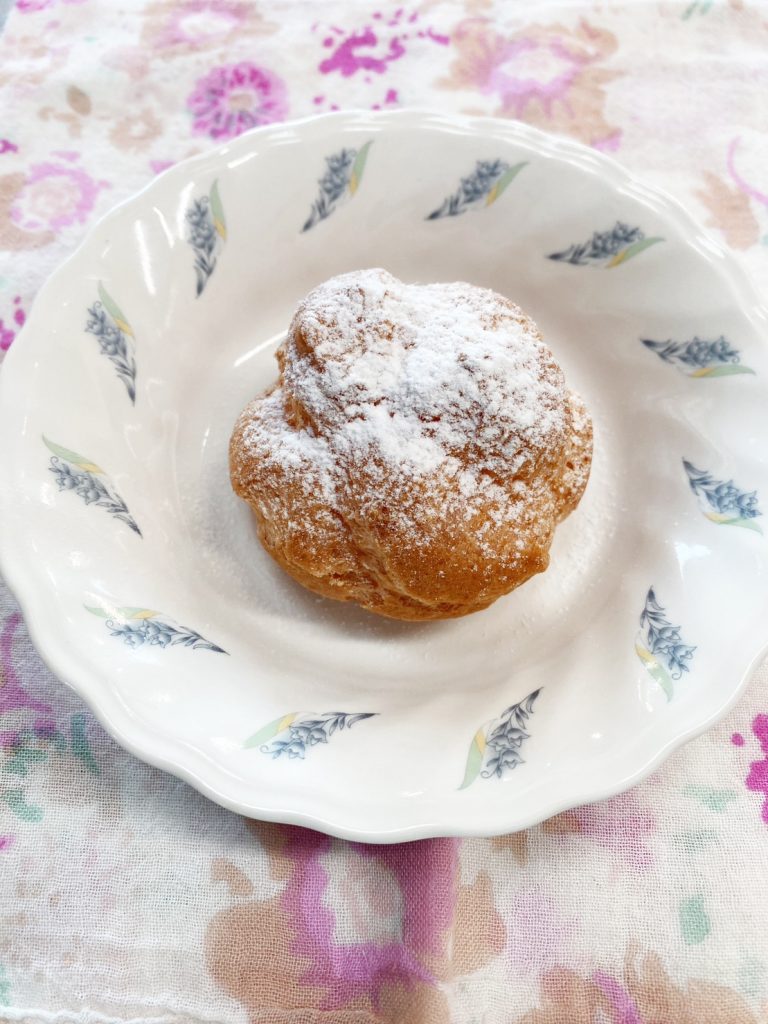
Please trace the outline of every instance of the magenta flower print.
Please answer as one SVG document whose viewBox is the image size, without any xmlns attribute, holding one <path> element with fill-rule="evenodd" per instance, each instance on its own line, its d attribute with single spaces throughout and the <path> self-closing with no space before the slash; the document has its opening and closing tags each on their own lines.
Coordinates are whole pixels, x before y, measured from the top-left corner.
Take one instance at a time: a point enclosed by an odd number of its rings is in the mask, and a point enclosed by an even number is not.
<svg viewBox="0 0 768 1024">
<path fill-rule="evenodd" d="M 32 13 L 44 10 L 55 5 L 58 0 L 17 0 L 16 5 L 17 10 L 26 13 Z M 62 0 L 66 4 L 71 5 L 84 3 L 87 0 Z"/>
<path fill-rule="evenodd" d="M 13 300 L 13 307 L 12 312 L 8 313 L 5 317 L 0 317 L 0 353 L 7 351 L 13 342 L 22 326 L 24 325 L 26 318 L 25 312 L 21 305 L 21 297 L 17 295 Z"/>
<path fill-rule="evenodd" d="M 193 130 L 196 134 L 205 134 L 214 139 L 231 139 L 251 128 L 284 119 L 288 111 L 286 87 L 281 78 L 269 70 L 247 61 L 215 68 L 198 81 L 195 89 L 188 99 L 187 104 L 194 117 Z"/>
</svg>

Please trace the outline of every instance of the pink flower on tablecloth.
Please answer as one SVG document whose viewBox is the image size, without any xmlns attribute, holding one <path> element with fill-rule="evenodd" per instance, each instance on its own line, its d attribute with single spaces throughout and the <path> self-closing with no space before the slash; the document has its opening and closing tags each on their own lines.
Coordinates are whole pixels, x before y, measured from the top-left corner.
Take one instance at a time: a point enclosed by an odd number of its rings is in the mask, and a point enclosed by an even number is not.
<svg viewBox="0 0 768 1024">
<path fill-rule="evenodd" d="M 369 25 L 358 32 L 352 32 L 336 45 L 329 57 L 320 63 L 319 69 L 324 75 L 338 70 L 343 77 L 349 77 L 361 70 L 380 74 L 384 72 L 390 63 L 403 57 L 406 51 L 402 41 L 397 34 L 387 40 L 384 47 L 379 37 Z M 335 41 L 331 36 L 325 40 L 325 44 L 333 46 Z"/>
<path fill-rule="evenodd" d="M 371 82 L 370 76 L 387 72 L 392 63 L 404 57 L 410 47 L 426 42 L 447 46 L 450 42 L 450 37 L 437 31 L 430 25 L 425 26 L 417 9 L 410 11 L 399 7 L 391 16 L 386 16 L 380 11 L 374 11 L 367 23 L 356 29 L 343 29 L 337 25 L 317 22 L 313 27 L 313 31 L 321 31 L 323 35 L 323 47 L 329 53 L 317 68 L 326 75 L 338 72 L 344 78 L 349 78 L 361 72 L 366 82 Z"/>
<path fill-rule="evenodd" d="M 197 82 L 195 89 L 186 102 L 194 117 L 193 131 L 198 134 L 206 134 L 215 139 L 233 138 L 250 128 L 283 120 L 288 112 L 287 92 L 283 80 L 273 72 L 247 61 L 215 68 Z"/>
<path fill-rule="evenodd" d="M 32 13 L 46 9 L 55 5 L 58 0 L 17 0 L 16 5 L 17 10 L 26 13 Z M 72 5 L 87 2 L 87 0 L 62 0 L 62 2 Z"/>
<path fill-rule="evenodd" d="M 365 939 L 354 941 L 336 916 L 347 917 L 329 891 L 330 877 L 325 858 L 333 855 L 333 840 L 311 830 L 252 822 L 247 823 L 269 855 L 272 874 L 282 882 L 282 891 L 272 898 L 235 902 L 214 916 L 208 925 L 205 942 L 207 965 L 215 982 L 244 1006 L 250 1017 L 263 1016 L 263 1008 L 274 1003 L 275 979 L 279 977 L 282 1012 L 301 1007 L 306 1018 L 373 1020 L 388 1024 L 416 1021 L 446 1022 L 450 1016 L 440 981 L 477 970 L 501 952 L 504 941 L 503 926 L 494 905 L 490 878 L 480 871 L 473 885 L 461 885 L 457 840 L 439 839 L 381 847 L 350 843 L 345 855 L 363 858 L 369 863 L 357 876 L 369 878 L 368 893 L 378 896 L 357 919 Z M 252 970 L 252 949 L 268 940 L 276 972 Z M 379 932 L 370 915 L 392 913 L 398 922 L 395 935 Z"/>
<path fill-rule="evenodd" d="M 236 34 L 246 29 L 250 21 L 260 21 L 251 4 L 244 4 L 239 0 L 177 0 L 170 4 L 166 0 L 167 19 L 155 39 L 155 45 L 161 49 L 182 45 L 197 47 L 219 42 L 232 41 Z M 162 10 L 162 4 L 155 4 L 154 9 Z"/>
<path fill-rule="evenodd" d="M 13 200 L 10 211 L 10 219 L 24 231 L 39 232 L 49 230 L 55 231 L 74 223 L 84 223 L 93 208 L 100 189 L 108 187 L 108 183 L 95 181 L 82 168 L 47 162 L 31 166 L 25 182 Z"/>
<path fill-rule="evenodd" d="M 165 60 L 185 54 L 217 49 L 221 54 L 236 42 L 242 44 L 244 38 L 274 32 L 279 26 L 274 22 L 267 22 L 251 0 L 153 0 L 143 10 L 144 23 L 141 36 L 140 47 L 143 52 L 149 51 Z"/>
<path fill-rule="evenodd" d="M 751 762 L 745 782 L 746 788 L 752 792 L 761 794 L 763 798 L 761 810 L 761 817 L 764 823 L 768 826 L 768 714 L 763 713 L 755 716 L 752 722 L 752 732 L 760 747 L 763 757 Z M 734 734 L 731 741 L 737 746 L 744 746 L 744 737 L 740 734 Z"/>
<path fill-rule="evenodd" d="M 170 61 L 183 56 L 195 55 L 199 67 L 202 53 L 228 54 L 236 45 L 242 52 L 253 37 L 275 33 L 280 26 L 274 21 L 267 21 L 253 0 L 152 0 L 141 4 L 142 29 L 140 37 L 133 43 L 108 49 L 101 58 L 107 66 L 126 72 L 137 81 L 149 76 L 151 65 L 157 60 Z"/>
<path fill-rule="evenodd" d="M 355 935 L 360 942 L 370 939 L 381 943 L 395 937 L 401 938 L 402 904 L 402 894 L 394 875 L 385 866 L 371 863 L 369 859 L 361 857 L 351 846 L 336 856 L 343 856 L 344 871 L 340 879 L 338 892 Z M 324 905 L 332 906 L 331 901 L 324 901 Z"/>
<path fill-rule="evenodd" d="M 448 77 L 438 83 L 446 88 L 475 91 L 496 98 L 498 105 L 493 112 L 506 117 L 514 117 L 543 128 L 565 132 L 600 149 L 609 150 L 618 148 L 622 132 L 605 119 L 606 84 L 619 76 L 620 72 L 606 67 L 605 62 L 617 49 L 617 38 L 608 30 L 593 26 L 583 19 L 573 29 L 560 24 L 530 25 L 514 34 L 502 34 L 489 19 L 473 18 L 462 22 L 451 35 L 456 55 Z"/>
<path fill-rule="evenodd" d="M 248 19 L 249 13 L 248 8 L 238 2 L 228 2 L 228 0 L 186 0 L 186 2 L 176 3 L 169 9 L 169 16 L 164 28 L 163 34 L 158 37 L 157 44 L 161 47 L 187 43 L 195 45 L 205 44 L 215 39 L 228 38 L 231 34 L 244 26 Z"/>
<path fill-rule="evenodd" d="M 0 351 L 7 351 L 10 347 L 15 338 L 26 319 L 26 315 L 21 305 L 21 297 L 17 295 L 13 301 L 13 311 L 8 319 L 0 318 Z"/>
</svg>

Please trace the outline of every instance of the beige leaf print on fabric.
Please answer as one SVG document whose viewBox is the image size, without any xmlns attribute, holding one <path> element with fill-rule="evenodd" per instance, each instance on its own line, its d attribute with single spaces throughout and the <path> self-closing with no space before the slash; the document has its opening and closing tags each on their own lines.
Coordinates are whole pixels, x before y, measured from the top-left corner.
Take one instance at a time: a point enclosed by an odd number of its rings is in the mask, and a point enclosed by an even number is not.
<svg viewBox="0 0 768 1024">
<path fill-rule="evenodd" d="M 476 971 L 504 949 L 506 938 L 505 927 L 495 906 L 491 881 L 486 872 L 480 872 L 473 884 L 460 886 L 455 910 L 453 928 L 454 933 L 451 966 L 451 974 L 461 976 Z"/>
<path fill-rule="evenodd" d="M 254 887 L 250 880 L 244 872 L 229 860 L 223 857 L 213 859 L 211 866 L 211 878 L 213 882 L 224 882 L 231 896 L 248 896 L 253 894 Z"/>
<path fill-rule="evenodd" d="M 573 29 L 558 23 L 547 25 L 530 25 L 510 35 L 503 34 L 485 17 L 466 19 L 456 27 L 451 37 L 456 56 L 450 68 L 449 76 L 438 83 L 442 88 L 478 91 L 497 100 L 494 114 L 517 118 L 544 129 L 563 132 L 598 148 L 613 149 L 618 145 L 621 130 L 607 121 L 605 115 L 606 85 L 622 73 L 605 67 L 605 62 L 617 49 L 616 37 L 609 31 L 595 26 L 583 19 Z"/>
<path fill-rule="evenodd" d="M 738 187 L 731 185 L 715 174 L 706 170 L 703 175 L 703 186 L 694 192 L 710 213 L 705 224 L 721 231 L 727 244 L 734 249 L 745 250 L 759 241 L 759 227 L 757 219 L 752 210 L 749 198 Z"/>
<path fill-rule="evenodd" d="M 92 106 L 90 98 L 87 93 L 75 85 L 69 85 L 66 96 L 67 102 L 74 112 L 82 116 L 88 116 L 91 112 Z"/>
<path fill-rule="evenodd" d="M 51 106 L 44 106 L 38 112 L 38 117 L 44 121 L 58 121 L 66 126 L 70 137 L 79 138 L 82 133 L 83 119 L 91 114 L 92 106 L 90 96 L 76 85 L 70 85 L 66 92 L 66 99 L 67 109 L 57 109 Z"/>
<path fill-rule="evenodd" d="M 666 972 L 658 955 L 653 952 L 640 958 L 634 949 L 630 949 L 625 967 L 625 983 L 644 1019 L 659 1018 L 673 1020 L 682 1024 L 700 1024 L 701 1020 L 712 1024 L 759 1024 L 758 1020 L 742 997 L 732 989 L 707 981 L 695 979 L 676 985 Z"/>
<path fill-rule="evenodd" d="M 493 838 L 491 842 L 494 847 L 501 849 L 506 849 L 511 851 L 517 864 L 524 868 L 527 864 L 529 859 L 529 830 L 524 830 L 519 832 L 500 836 Z"/>
<path fill-rule="evenodd" d="M 704 980 L 688 980 L 676 985 L 668 975 L 658 955 L 652 952 L 641 954 L 635 945 L 631 945 L 626 956 L 623 974 L 618 977 L 597 969 L 587 978 L 572 970 L 560 967 L 547 972 L 542 978 L 540 989 L 540 1007 L 517 1018 L 515 1024 L 592 1024 L 597 1020 L 618 1021 L 672 1022 L 684 1024 L 761 1024 L 742 997 L 732 989 Z"/>
</svg>

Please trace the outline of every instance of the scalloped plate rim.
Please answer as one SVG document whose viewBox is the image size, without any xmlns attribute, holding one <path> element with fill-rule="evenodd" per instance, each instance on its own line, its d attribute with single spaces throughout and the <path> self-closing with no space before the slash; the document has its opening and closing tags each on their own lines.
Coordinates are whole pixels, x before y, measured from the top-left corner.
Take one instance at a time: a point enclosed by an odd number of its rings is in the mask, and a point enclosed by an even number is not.
<svg viewBox="0 0 768 1024">
<path fill-rule="evenodd" d="M 211 762 L 190 744 L 174 740 L 140 724 L 126 709 L 121 719 L 99 699 L 107 676 L 78 665 L 73 672 L 62 625 L 48 621 L 35 598 L 43 575 L 27 562 L 4 528 L 9 497 L 5 490 L 0 497 L 0 570 L 20 606 L 33 644 L 50 670 L 84 700 L 104 728 L 127 750 L 143 761 L 180 778 L 223 807 L 246 816 L 314 828 L 349 840 L 389 843 L 441 836 L 490 836 L 525 829 L 567 809 L 613 797 L 645 779 L 675 751 L 713 726 L 735 705 L 757 667 L 768 654 L 768 639 L 761 641 L 719 709 L 670 738 L 650 757 L 641 758 L 636 767 L 609 783 L 592 789 L 562 787 L 557 797 L 541 803 L 525 817 L 500 800 L 492 823 L 479 827 L 427 820 L 414 825 L 368 830 L 353 826 L 355 801 L 322 795 L 328 812 L 312 812 L 288 808 L 276 810 L 231 799 L 199 771 L 194 762 Z M 742 313 L 764 328 L 768 321 L 768 307 L 761 302 L 759 293 L 733 253 L 710 235 L 676 198 L 658 186 L 646 184 L 613 158 L 572 140 L 516 122 L 498 118 L 446 114 L 430 110 L 409 108 L 398 112 L 340 111 L 258 128 L 170 167 L 92 224 L 75 250 L 57 267 L 38 292 L 25 325 L 0 370 L 0 416 L 8 404 L 8 369 L 22 359 L 23 340 L 39 317 L 49 291 L 86 253 L 93 235 L 135 205 L 140 205 L 160 180 L 167 181 L 241 149 L 246 150 L 257 141 L 316 126 L 366 128 L 379 131 L 398 122 L 456 130 L 484 137 L 527 142 L 541 151 L 595 172 L 658 214 L 672 219 L 689 235 L 693 233 L 709 250 L 701 257 L 716 265 L 717 271 L 740 297 Z"/>
</svg>

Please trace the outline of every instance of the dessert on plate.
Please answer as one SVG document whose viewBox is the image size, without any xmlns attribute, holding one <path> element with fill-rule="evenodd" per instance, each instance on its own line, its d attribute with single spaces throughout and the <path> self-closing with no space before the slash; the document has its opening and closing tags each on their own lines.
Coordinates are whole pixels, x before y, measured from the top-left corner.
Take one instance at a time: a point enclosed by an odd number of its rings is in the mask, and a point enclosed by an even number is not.
<svg viewBox="0 0 768 1024">
<path fill-rule="evenodd" d="M 592 451 L 592 424 L 581 398 L 567 388 L 564 375 L 533 322 L 519 307 L 498 293 L 462 282 L 419 285 L 405 284 L 381 268 L 343 274 L 316 287 L 301 301 L 278 353 L 279 380 L 247 406 L 238 419 L 230 441 L 230 470 L 233 489 L 252 506 L 263 547 L 293 578 L 319 595 L 357 603 L 375 613 L 399 619 L 424 620 L 456 617 L 482 609 L 547 567 L 555 526 L 577 506 L 588 480 Z"/>
</svg>

